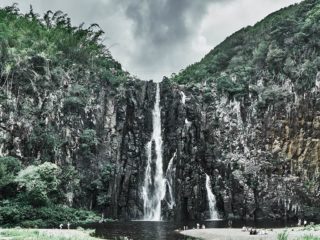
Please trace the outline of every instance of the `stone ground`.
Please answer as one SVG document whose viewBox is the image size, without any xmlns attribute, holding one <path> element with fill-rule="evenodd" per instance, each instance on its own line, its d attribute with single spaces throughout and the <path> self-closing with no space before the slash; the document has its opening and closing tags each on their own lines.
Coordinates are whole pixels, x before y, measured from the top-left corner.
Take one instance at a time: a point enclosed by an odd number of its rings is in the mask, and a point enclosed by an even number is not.
<svg viewBox="0 0 320 240">
<path fill-rule="evenodd" d="M 295 240 L 307 235 L 307 236 L 311 236 L 309 235 L 320 237 L 320 231 L 308 230 L 302 230 L 302 228 L 283 228 L 268 230 L 266 235 L 249 235 L 249 232 L 243 232 L 242 229 L 231 228 L 215 228 L 209 229 L 194 229 L 190 230 L 182 231 L 180 233 L 187 236 L 198 238 L 205 240 L 246 240 L 250 239 L 265 240 L 277 240 L 278 233 L 282 233 L 287 230 L 288 234 L 288 240 Z"/>
</svg>

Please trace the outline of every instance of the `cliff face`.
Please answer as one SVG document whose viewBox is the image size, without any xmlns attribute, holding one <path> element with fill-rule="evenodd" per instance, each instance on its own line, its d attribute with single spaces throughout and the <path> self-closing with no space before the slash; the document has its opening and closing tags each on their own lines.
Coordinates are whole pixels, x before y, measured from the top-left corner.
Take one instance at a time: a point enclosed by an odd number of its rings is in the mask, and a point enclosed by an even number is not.
<svg viewBox="0 0 320 240">
<path fill-rule="evenodd" d="M 70 167 L 74 167 L 76 172 L 74 178 L 78 179 L 78 183 L 65 186 L 65 203 L 74 207 L 81 207 L 103 211 L 108 217 L 119 218 L 142 218 L 141 188 L 140 184 L 143 180 L 146 161 L 145 145 L 149 141 L 152 130 L 152 111 L 154 102 L 155 84 L 148 82 L 136 81 L 128 82 L 116 90 L 107 86 L 103 86 L 93 92 L 87 97 L 86 102 L 80 109 L 73 107 L 71 111 L 66 112 L 66 102 L 72 90 L 81 86 L 65 81 L 61 88 L 49 92 L 39 89 L 38 94 L 30 96 L 21 93 L 17 95 L 12 93 L 6 101 L 6 105 L 1 105 L 0 156 L 12 156 L 21 160 L 24 165 L 39 164 L 46 161 L 50 161 L 60 166 L 62 170 L 68 172 Z M 27 107 L 39 113 L 27 115 L 22 110 Z"/>
<path fill-rule="evenodd" d="M 270 15 L 255 25 L 242 29 L 229 37 L 204 57 L 201 61 L 190 66 L 164 83 L 164 96 L 169 102 L 164 101 L 165 107 L 168 111 L 164 118 L 167 144 L 166 154 L 171 155 L 175 151 L 169 143 L 172 139 L 184 139 L 174 148 L 178 148 L 177 160 L 179 177 L 176 183 L 180 199 L 179 212 L 194 217 L 208 217 L 205 190 L 205 172 L 211 176 L 213 189 L 217 198 L 217 208 L 224 216 L 249 217 L 278 217 L 282 218 L 303 215 L 316 217 L 319 210 L 319 111 L 319 74 L 320 70 L 319 59 L 319 29 L 315 27 L 320 21 L 319 1 L 307 0 L 301 3 L 281 10 Z M 181 90 L 186 96 L 186 104 L 181 104 Z M 175 86 L 171 94 L 169 90 L 171 84 Z"/>
<path fill-rule="evenodd" d="M 165 79 L 160 85 L 160 96 L 163 150 L 163 171 L 171 183 L 174 202 L 170 198 L 169 187 L 162 203 L 162 216 L 167 219 L 209 219 L 209 209 L 206 188 L 206 173 L 210 176 L 217 209 L 221 217 L 253 218 L 268 217 L 274 218 L 303 217 L 317 218 L 320 208 L 320 63 L 317 23 L 320 19 L 318 1 L 308 0 L 299 5 L 291 7 L 272 15 L 255 26 L 240 31 L 228 39 L 210 53 L 199 63 L 193 65 L 171 79 Z M 8 35 L 6 41 L 1 41 L 0 74 L 0 157 L 10 156 L 19 159 L 24 167 L 51 161 L 62 169 L 60 192 L 54 203 L 96 210 L 111 218 L 142 219 L 144 210 L 142 192 L 147 162 L 146 144 L 150 141 L 153 128 L 152 113 L 155 104 L 156 84 L 132 79 L 96 41 L 101 34 L 87 30 L 71 28 L 62 16 L 58 22 L 47 26 L 33 16 L 24 18 L 8 8 L 10 19 L 2 9 L 0 15 L 3 21 L 18 22 L 10 27 L 21 26 L 26 34 L 38 26 L 40 41 L 14 42 L 17 37 L 23 39 L 27 37 Z M 48 48 L 41 43 L 61 35 L 70 41 L 57 41 Z M 6 199 L 1 188 L 0 200 Z M 150 154 L 155 158 L 155 145 Z M 153 175 L 155 167 L 153 162 L 150 169 Z"/>
<path fill-rule="evenodd" d="M 175 159 L 176 168 L 175 185 L 177 202 L 176 217 L 209 218 L 205 181 L 205 173 L 211 176 L 213 190 L 217 200 L 217 207 L 221 216 L 229 217 L 284 218 L 288 217 L 305 216 L 316 218 L 320 207 L 319 196 L 320 192 L 319 169 L 320 163 L 319 154 L 319 88 L 315 87 L 311 92 L 300 96 L 290 90 L 290 79 L 282 85 L 274 86 L 288 92 L 288 98 L 264 108 L 259 105 L 259 97 L 251 96 L 235 99 L 219 95 L 214 85 L 210 86 L 210 93 L 206 92 L 206 86 L 202 85 L 191 87 L 177 86 L 173 88 L 169 82 L 163 82 L 164 126 L 164 154 L 167 160 L 171 158 L 174 152 L 178 152 Z M 186 97 L 186 102 L 181 101 L 184 93 Z"/>
<path fill-rule="evenodd" d="M 231 217 L 274 217 L 281 218 L 299 216 L 317 217 L 320 205 L 319 200 L 319 115 L 319 89 L 315 88 L 312 92 L 303 96 L 292 94 L 288 99 L 266 108 L 260 108 L 255 97 L 235 100 L 217 95 L 214 86 L 209 94 L 203 92 L 206 86 L 190 87 L 175 85 L 165 80 L 161 85 L 162 126 L 164 170 L 166 172 L 169 162 L 173 157 L 173 192 L 176 205 L 172 211 L 168 207 L 168 195 L 162 205 L 162 213 L 165 218 L 188 219 L 204 219 L 209 217 L 207 194 L 205 186 L 205 174 L 210 175 L 213 191 L 217 200 L 217 208 L 220 216 Z M 150 141 L 152 129 L 152 111 L 155 99 L 155 85 L 151 82 L 132 81 L 117 90 L 106 87 L 101 88 L 89 97 L 83 112 L 72 115 L 64 114 L 62 102 L 73 86 L 69 84 L 50 94 L 50 98 L 42 97 L 11 96 L 12 109 L 20 109 L 28 103 L 35 109 L 39 106 L 38 102 L 42 102 L 41 109 L 48 109 L 39 115 L 26 116 L 20 111 L 2 112 L 2 120 L 7 122 L 1 129 L 1 154 L 14 156 L 26 162 L 34 157 L 36 162 L 48 157 L 63 169 L 71 165 L 76 167 L 80 180 L 79 185 L 65 191 L 69 194 L 68 205 L 102 210 L 106 216 L 117 218 L 141 219 L 143 215 L 143 203 L 140 191 L 145 177 L 146 155 L 146 143 Z M 45 134 L 65 140 L 50 150 Z M 93 143 L 86 139 L 89 129 L 93 131 Z M 35 131 L 43 131 L 42 138 L 34 140 Z M 107 167 L 109 176 L 104 175 Z"/>
<path fill-rule="evenodd" d="M 149 141 L 152 130 L 152 114 L 155 92 L 155 83 L 136 81 L 126 72 L 121 69 L 121 65 L 114 60 L 107 49 L 101 44 L 100 37 L 104 32 L 96 25 L 92 25 L 87 29 L 71 26 L 69 17 L 61 12 L 53 13 L 49 10 L 41 20 L 31 9 L 29 14 L 22 15 L 14 5 L 0 10 L 1 31 L 0 48 L 0 166 L 1 170 L 0 205 L 7 200 L 21 204 L 30 204 L 30 200 L 20 196 L 28 196 L 26 189 L 17 187 L 15 179 L 17 172 L 11 173 L 5 162 L 21 163 L 23 170 L 32 165 L 37 166 L 47 161 L 56 164 L 62 171 L 56 179 L 57 191 L 49 196 L 45 186 L 40 186 L 35 195 L 37 197 L 53 197 L 41 204 L 60 204 L 105 212 L 108 217 L 117 218 L 141 218 L 143 209 L 140 194 L 146 160 L 145 145 Z M 9 195 L 6 187 L 8 180 L 14 190 Z M 5 159 L 11 156 L 15 161 Z"/>
</svg>

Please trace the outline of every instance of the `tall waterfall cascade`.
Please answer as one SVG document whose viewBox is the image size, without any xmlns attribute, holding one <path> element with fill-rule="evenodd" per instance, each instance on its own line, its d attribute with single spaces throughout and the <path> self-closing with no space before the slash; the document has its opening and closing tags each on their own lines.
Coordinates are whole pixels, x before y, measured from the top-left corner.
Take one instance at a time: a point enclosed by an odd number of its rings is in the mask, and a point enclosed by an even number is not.
<svg viewBox="0 0 320 240">
<path fill-rule="evenodd" d="M 167 168 L 166 175 L 166 183 L 168 188 L 169 198 L 168 205 L 169 209 L 173 209 L 173 208 L 175 205 L 175 203 L 173 191 L 173 177 L 175 172 L 175 168 L 174 167 L 173 162 L 176 156 L 177 152 L 175 152 L 173 156 L 170 160 Z"/>
<path fill-rule="evenodd" d="M 216 208 L 216 200 L 211 188 L 211 182 L 210 178 L 206 173 L 206 188 L 207 194 L 209 205 L 210 216 L 210 220 L 217 220 L 219 219 L 218 214 Z"/>
<path fill-rule="evenodd" d="M 161 119 L 160 96 L 160 90 L 159 83 L 157 83 L 156 92 L 156 99 L 153 111 L 153 130 L 151 140 L 147 143 L 146 147 L 147 159 L 147 167 L 146 165 L 144 184 L 142 188 L 142 194 L 144 205 L 144 220 L 149 221 L 161 221 L 161 201 L 165 198 L 166 190 L 166 180 L 163 173 L 162 145 L 161 126 Z M 155 147 L 155 157 L 152 156 L 152 148 L 153 142 Z"/>
</svg>

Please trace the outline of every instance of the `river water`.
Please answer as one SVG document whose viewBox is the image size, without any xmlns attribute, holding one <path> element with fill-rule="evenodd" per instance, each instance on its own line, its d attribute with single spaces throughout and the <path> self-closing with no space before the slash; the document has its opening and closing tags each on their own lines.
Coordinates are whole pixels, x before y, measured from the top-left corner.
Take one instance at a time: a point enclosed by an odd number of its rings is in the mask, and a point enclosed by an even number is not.
<svg viewBox="0 0 320 240">
<path fill-rule="evenodd" d="M 86 226 L 90 228 L 96 229 L 96 236 L 102 238 L 116 240 L 123 240 L 123 237 L 127 237 L 134 240 L 189 240 L 192 238 L 180 235 L 179 233 L 174 230 L 178 229 L 182 229 L 186 224 L 190 230 L 195 227 L 198 222 L 200 225 L 204 224 L 208 228 L 224 228 L 228 226 L 228 222 L 224 220 L 219 221 L 203 221 L 183 223 L 165 222 L 157 222 L 153 221 L 151 222 L 139 221 L 119 222 L 115 222 L 99 224 L 95 224 Z M 259 228 L 276 228 L 288 226 L 294 226 L 295 223 L 291 222 L 291 223 L 279 221 L 263 221 L 259 222 L 247 221 L 237 221 L 232 221 L 232 227 L 236 227 L 240 228 L 244 226 L 249 226 Z"/>
</svg>

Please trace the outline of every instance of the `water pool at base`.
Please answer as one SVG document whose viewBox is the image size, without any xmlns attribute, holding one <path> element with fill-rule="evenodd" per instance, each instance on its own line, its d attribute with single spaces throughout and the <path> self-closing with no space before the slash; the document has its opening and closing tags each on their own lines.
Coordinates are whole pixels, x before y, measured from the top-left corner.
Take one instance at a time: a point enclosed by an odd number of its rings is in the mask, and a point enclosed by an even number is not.
<svg viewBox="0 0 320 240">
<path fill-rule="evenodd" d="M 183 236 L 174 230 L 183 229 L 183 226 L 188 226 L 189 229 L 195 228 L 197 223 L 198 223 L 202 226 L 203 223 L 207 228 L 223 228 L 228 227 L 228 220 L 211 221 L 207 221 L 188 222 L 182 223 L 160 221 L 162 222 L 150 221 L 152 222 L 143 221 L 113 222 L 107 223 L 97 224 L 93 224 L 86 226 L 96 230 L 96 236 L 101 238 L 113 240 L 117 240 L 124 239 L 120 237 L 127 237 L 134 240 L 189 240 L 193 238 Z M 236 220 L 232 222 L 232 227 L 239 228 L 245 226 L 249 226 L 259 228 L 271 228 L 290 227 L 294 226 L 297 222 L 289 222 L 270 220 L 256 221 L 258 222 L 250 221 Z"/>
</svg>

